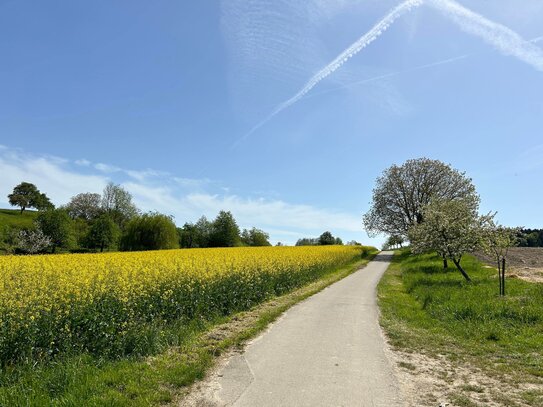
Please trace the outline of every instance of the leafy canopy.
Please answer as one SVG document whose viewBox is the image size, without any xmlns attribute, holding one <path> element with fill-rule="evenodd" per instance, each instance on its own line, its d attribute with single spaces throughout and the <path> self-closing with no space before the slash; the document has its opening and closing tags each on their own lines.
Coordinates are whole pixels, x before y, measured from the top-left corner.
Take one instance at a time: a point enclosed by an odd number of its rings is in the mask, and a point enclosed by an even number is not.
<svg viewBox="0 0 543 407">
<path fill-rule="evenodd" d="M 8 195 L 9 205 L 21 207 L 21 214 L 28 208 L 34 208 L 40 210 L 50 209 L 54 207 L 47 196 L 39 191 L 33 183 L 23 182 L 16 186 L 15 186 L 12 193 Z"/>
<path fill-rule="evenodd" d="M 412 227 L 409 233 L 409 239 L 414 253 L 421 253 L 435 251 L 452 260 L 464 277 L 469 281 L 469 277 L 462 268 L 460 264 L 463 254 L 475 251 L 479 247 L 481 238 L 481 226 L 485 219 L 479 216 L 471 201 L 458 199 L 450 201 L 440 200 L 435 200 L 429 203 L 423 211 L 424 221 Z"/>
<path fill-rule="evenodd" d="M 158 213 L 147 213 L 140 216 L 133 217 L 127 224 L 121 242 L 121 250 L 132 251 L 174 249 L 179 248 L 179 240 L 176 227 L 171 217 Z"/>
<path fill-rule="evenodd" d="M 370 209 L 364 216 L 364 226 L 369 235 L 374 235 L 380 233 L 407 237 L 410 228 L 422 222 L 424 217 L 424 208 L 434 199 L 445 201 L 450 201 L 460 199 L 467 199 L 474 205 L 478 205 L 478 197 L 471 179 L 463 173 L 440 161 L 423 158 L 407 160 L 402 166 L 394 165 L 384 171 L 382 175 L 377 178 Z"/>
</svg>

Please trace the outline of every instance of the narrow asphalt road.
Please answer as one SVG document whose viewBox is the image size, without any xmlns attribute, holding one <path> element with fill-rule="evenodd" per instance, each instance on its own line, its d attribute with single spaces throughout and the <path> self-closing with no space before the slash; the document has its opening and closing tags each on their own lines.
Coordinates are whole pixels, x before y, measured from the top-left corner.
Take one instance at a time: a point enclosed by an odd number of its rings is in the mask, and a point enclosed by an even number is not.
<svg viewBox="0 0 543 407">
<path fill-rule="evenodd" d="M 214 398 L 222 405 L 242 407 L 289 406 L 359 406 L 403 406 L 393 371 L 385 355 L 384 342 L 378 322 L 378 310 L 376 302 L 376 285 L 389 264 L 391 257 L 391 252 L 382 252 L 364 268 L 292 308 L 263 335 L 248 345 L 244 353 L 232 358 L 219 375 L 219 385 Z"/>
</svg>

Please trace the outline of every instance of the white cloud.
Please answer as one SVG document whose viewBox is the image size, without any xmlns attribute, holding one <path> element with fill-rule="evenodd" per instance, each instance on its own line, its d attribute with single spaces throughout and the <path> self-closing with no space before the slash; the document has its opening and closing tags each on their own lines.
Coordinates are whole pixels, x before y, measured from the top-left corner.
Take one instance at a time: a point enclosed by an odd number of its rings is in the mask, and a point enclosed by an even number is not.
<svg viewBox="0 0 543 407">
<path fill-rule="evenodd" d="M 121 169 L 117 167 L 108 164 L 100 163 L 96 163 L 95 165 L 94 163 L 94 168 L 101 172 L 110 174 L 113 173 L 121 171 Z"/>
<path fill-rule="evenodd" d="M 320 208 L 311 205 L 289 203 L 282 200 L 244 197 L 234 195 L 207 179 L 201 180 L 170 176 L 166 173 L 152 170 L 136 171 L 132 174 L 113 165 L 101 163 L 83 168 L 86 173 L 81 173 L 81 167 L 67 160 L 57 157 L 35 155 L 12 149 L 0 149 L 0 200 L 6 203 L 5 198 L 18 183 L 25 181 L 36 184 L 39 189 L 47 194 L 56 205 L 66 204 L 72 196 L 82 192 L 101 192 L 107 183 L 111 181 L 120 183 L 133 194 L 135 204 L 144 211 L 158 211 L 175 217 L 176 223 L 193 222 L 203 215 L 213 219 L 220 210 L 231 211 L 241 227 L 258 227 L 271 233 L 274 241 L 280 240 L 292 244 L 301 236 L 317 236 L 325 230 L 329 230 L 336 235 L 360 233 L 362 227 L 359 215 Z M 221 193 L 204 190 L 205 185 L 215 189 Z M 92 169 L 96 170 L 96 174 L 87 174 Z"/>
<path fill-rule="evenodd" d="M 84 159 L 81 159 L 74 161 L 76 165 L 83 166 L 83 167 L 87 167 L 91 165 L 91 162 L 88 160 Z"/>
<path fill-rule="evenodd" d="M 519 34 L 507 27 L 491 20 L 463 6 L 459 3 L 453 0 L 425 0 L 428 4 L 441 12 L 459 26 L 463 31 L 481 38 L 486 42 L 494 47 L 505 55 L 511 55 L 532 66 L 539 71 L 543 71 L 543 50 L 522 38 Z"/>
<path fill-rule="evenodd" d="M 99 175 L 84 175 L 67 169 L 66 161 L 57 157 L 37 156 L 6 148 L 0 151 L 0 175 L 0 200 L 5 200 L 7 195 L 12 191 L 13 187 L 23 181 L 34 183 L 41 191 L 46 192 L 55 204 L 65 203 L 74 195 L 80 192 L 101 192 L 109 180 Z"/>
<path fill-rule="evenodd" d="M 179 177 L 173 177 L 172 180 L 176 182 L 179 186 L 186 188 L 194 188 L 201 187 L 210 183 L 211 182 L 208 178 L 200 179 L 187 178 Z"/>
</svg>

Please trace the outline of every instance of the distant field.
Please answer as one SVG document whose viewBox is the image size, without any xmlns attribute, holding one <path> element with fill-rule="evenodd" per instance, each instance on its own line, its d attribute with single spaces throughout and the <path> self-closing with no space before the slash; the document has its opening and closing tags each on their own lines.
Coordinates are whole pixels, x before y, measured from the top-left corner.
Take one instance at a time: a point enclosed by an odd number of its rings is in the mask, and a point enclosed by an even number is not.
<svg viewBox="0 0 543 407">
<path fill-rule="evenodd" d="M 0 209 L 0 227 L 7 226 L 19 228 L 33 228 L 33 222 L 36 218 L 38 213 L 37 211 L 33 211 L 25 210 L 22 215 L 19 210 L 4 209 Z"/>
<path fill-rule="evenodd" d="M 507 276 L 513 278 L 517 277 L 529 281 L 538 282 L 543 283 L 543 248 L 519 247 L 509 249 L 507 261 L 508 267 Z M 492 257 L 482 253 L 477 253 L 476 257 L 485 263 L 496 268 L 495 261 Z"/>
</svg>

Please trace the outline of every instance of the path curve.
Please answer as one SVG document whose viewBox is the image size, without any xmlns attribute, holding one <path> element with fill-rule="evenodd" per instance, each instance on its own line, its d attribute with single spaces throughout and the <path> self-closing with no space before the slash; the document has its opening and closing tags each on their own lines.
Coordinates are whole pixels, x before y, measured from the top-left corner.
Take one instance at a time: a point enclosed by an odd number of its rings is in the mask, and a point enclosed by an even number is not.
<svg viewBox="0 0 543 407">
<path fill-rule="evenodd" d="M 219 373 L 214 398 L 218 405 L 240 407 L 293 406 L 358 406 L 387 407 L 403 405 L 392 367 L 385 354 L 385 344 L 378 321 L 378 310 L 376 300 L 376 286 L 391 260 L 392 252 L 382 252 L 365 267 L 288 310 L 267 332 L 249 344 L 243 353 L 232 357 Z"/>
</svg>

